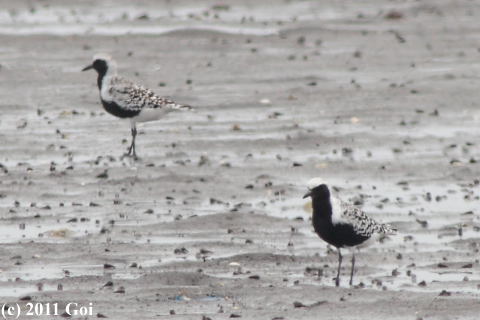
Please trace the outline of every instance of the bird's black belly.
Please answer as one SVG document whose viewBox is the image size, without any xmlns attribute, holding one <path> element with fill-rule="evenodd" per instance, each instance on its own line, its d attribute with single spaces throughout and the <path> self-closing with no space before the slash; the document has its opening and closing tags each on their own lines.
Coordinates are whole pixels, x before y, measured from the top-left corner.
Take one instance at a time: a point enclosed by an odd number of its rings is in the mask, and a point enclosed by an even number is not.
<svg viewBox="0 0 480 320">
<path fill-rule="evenodd" d="M 109 102 L 102 100 L 102 103 L 105 110 L 112 115 L 121 118 L 132 118 L 137 115 L 141 112 L 138 110 L 132 110 L 121 108 L 118 104 L 113 101 Z"/>
<path fill-rule="evenodd" d="M 348 224 L 333 224 L 321 220 L 319 221 L 314 221 L 314 229 L 321 239 L 330 244 L 338 248 L 349 246 L 349 247 L 359 245 L 371 237 L 360 235 L 355 232 L 352 226 Z"/>
</svg>

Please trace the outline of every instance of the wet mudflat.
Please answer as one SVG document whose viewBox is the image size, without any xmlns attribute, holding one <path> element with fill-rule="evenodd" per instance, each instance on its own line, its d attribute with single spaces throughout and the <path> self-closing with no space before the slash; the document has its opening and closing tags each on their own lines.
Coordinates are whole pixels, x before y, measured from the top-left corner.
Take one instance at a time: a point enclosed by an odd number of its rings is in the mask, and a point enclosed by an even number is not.
<svg viewBox="0 0 480 320">
<path fill-rule="evenodd" d="M 237 316 L 248 319 L 333 319 L 388 318 L 401 319 L 477 319 L 480 289 L 479 142 L 480 110 L 477 103 L 479 57 L 477 38 L 479 6 L 472 2 L 459 5 L 449 2 L 381 3 L 344 3 L 288 2 L 282 7 L 266 2 L 261 4 L 181 2 L 178 7 L 146 1 L 141 6 L 100 4 L 94 7 L 67 8 L 56 2 L 31 8 L 26 3 L 12 2 L 1 16 L 0 187 L 0 301 L 8 303 L 58 303 L 61 314 L 69 302 L 93 306 L 93 314 L 116 319 L 224 319 Z M 340 289 L 333 287 L 338 255 L 312 232 L 309 203 L 302 199 L 308 179 L 320 175 L 338 189 L 337 196 L 360 207 L 372 217 L 399 229 L 399 234 L 358 253 L 353 289 L 348 287 L 349 255 L 345 255 Z M 120 159 L 131 141 L 128 122 L 111 117 L 100 106 L 95 73 L 80 72 L 97 52 L 109 52 L 116 58 L 120 74 L 176 101 L 194 106 L 196 112 L 172 113 L 167 118 L 138 127 L 137 151 L 142 160 Z"/>
</svg>

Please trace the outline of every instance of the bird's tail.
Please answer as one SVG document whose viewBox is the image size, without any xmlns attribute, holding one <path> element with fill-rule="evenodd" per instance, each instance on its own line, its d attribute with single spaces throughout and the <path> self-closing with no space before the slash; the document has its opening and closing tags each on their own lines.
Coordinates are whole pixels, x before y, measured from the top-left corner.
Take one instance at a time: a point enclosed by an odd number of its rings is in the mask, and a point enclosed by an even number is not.
<svg viewBox="0 0 480 320">
<path fill-rule="evenodd" d="M 175 110 L 180 110 L 184 111 L 191 110 L 193 111 L 194 110 L 191 106 L 182 104 L 172 103 L 171 102 L 170 107 Z"/>
<path fill-rule="evenodd" d="M 397 229 L 389 227 L 391 226 L 384 224 L 383 223 L 382 228 L 383 233 L 390 235 L 396 235 L 397 233 Z"/>
</svg>

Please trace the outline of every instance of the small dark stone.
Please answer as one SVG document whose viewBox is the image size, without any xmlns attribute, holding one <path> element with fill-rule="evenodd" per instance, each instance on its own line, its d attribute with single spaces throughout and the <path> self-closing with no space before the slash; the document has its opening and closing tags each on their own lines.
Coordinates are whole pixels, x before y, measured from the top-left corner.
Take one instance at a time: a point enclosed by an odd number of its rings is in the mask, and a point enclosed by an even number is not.
<svg viewBox="0 0 480 320">
<path fill-rule="evenodd" d="M 110 269 L 115 268 L 115 266 L 107 263 L 104 264 L 104 269 Z"/>
<path fill-rule="evenodd" d="M 210 198 L 210 203 L 211 205 L 216 204 L 224 204 L 224 202 L 213 198 Z"/>
<path fill-rule="evenodd" d="M 184 247 L 180 247 L 182 248 L 178 248 L 174 249 L 174 254 L 187 254 L 189 251 Z"/>
<path fill-rule="evenodd" d="M 442 292 L 438 295 L 441 296 L 451 296 L 451 292 L 445 291 L 447 290 L 442 290 Z"/>
<path fill-rule="evenodd" d="M 428 222 L 426 220 L 422 220 L 416 219 L 416 223 L 417 221 L 423 228 L 427 228 L 428 226 Z"/>
<path fill-rule="evenodd" d="M 96 178 L 104 179 L 108 178 L 108 170 L 106 170 L 102 173 L 97 175 Z"/>
</svg>

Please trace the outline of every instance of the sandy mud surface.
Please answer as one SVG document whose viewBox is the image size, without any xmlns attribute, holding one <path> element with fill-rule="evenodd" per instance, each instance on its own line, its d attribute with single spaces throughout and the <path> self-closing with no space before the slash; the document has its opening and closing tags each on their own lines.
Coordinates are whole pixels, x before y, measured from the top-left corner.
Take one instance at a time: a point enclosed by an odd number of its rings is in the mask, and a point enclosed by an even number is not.
<svg viewBox="0 0 480 320">
<path fill-rule="evenodd" d="M 282 1 L 169 2 L 143 1 L 138 3 L 83 1 L 70 8 L 61 1 L 6 1 L 0 9 L 0 303 L 21 307 L 21 319 L 47 318 L 45 309 L 41 316 L 27 316 L 29 302 L 35 305 L 57 304 L 59 316 L 70 302 L 93 309 L 91 314 L 72 318 L 151 319 L 225 319 L 238 316 L 249 319 L 478 319 L 480 307 L 480 223 L 479 214 L 480 144 L 479 139 L 480 5 L 474 1 L 368 1 Z M 345 250 L 341 288 L 333 287 L 338 255 L 312 232 L 309 202 L 302 199 L 308 179 L 319 175 L 336 187 L 339 198 L 359 206 L 373 218 L 399 228 L 399 234 L 358 253 L 353 288 L 348 287 L 349 256 Z M 80 72 L 97 52 L 109 52 L 116 58 L 120 74 L 176 101 L 193 105 L 196 112 L 174 113 L 160 121 L 138 126 L 137 151 L 142 160 L 120 159 L 130 141 L 129 123 L 106 114 L 101 106 L 94 72 Z"/>
</svg>

